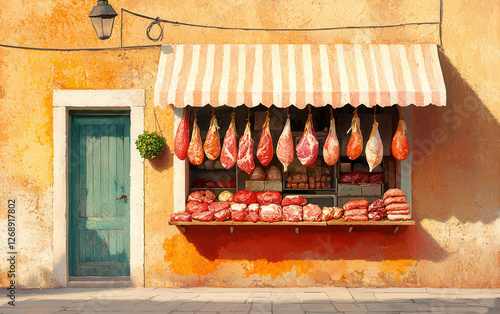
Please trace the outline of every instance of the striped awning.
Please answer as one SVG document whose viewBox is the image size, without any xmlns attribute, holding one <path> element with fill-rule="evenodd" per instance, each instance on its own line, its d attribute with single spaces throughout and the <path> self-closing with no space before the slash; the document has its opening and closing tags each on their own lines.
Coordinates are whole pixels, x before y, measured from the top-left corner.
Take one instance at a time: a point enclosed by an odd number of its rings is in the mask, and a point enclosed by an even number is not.
<svg viewBox="0 0 500 314">
<path fill-rule="evenodd" d="M 206 45 L 162 45 L 155 94 L 155 105 L 165 107 L 168 103 L 180 108 L 187 106 L 224 105 L 232 107 L 243 105 L 250 107 L 259 105 L 283 107 L 294 106 L 302 108 L 309 104 L 316 106 L 331 105 L 335 108 L 349 104 L 355 107 L 362 105 L 369 107 L 376 106 L 408 105 L 425 106 L 431 104 L 443 107 L 446 103 L 446 92 L 436 45 L 320 45 L 307 44 L 301 45 L 212 44 Z"/>
</svg>

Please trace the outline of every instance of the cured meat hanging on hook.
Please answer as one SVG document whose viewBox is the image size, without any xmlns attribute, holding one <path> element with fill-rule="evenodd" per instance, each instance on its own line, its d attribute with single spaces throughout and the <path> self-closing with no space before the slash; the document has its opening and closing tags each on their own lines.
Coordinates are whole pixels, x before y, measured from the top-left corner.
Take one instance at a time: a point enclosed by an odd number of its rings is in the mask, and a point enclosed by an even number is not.
<svg viewBox="0 0 500 314">
<path fill-rule="evenodd" d="M 188 154 L 189 138 L 189 123 L 186 116 L 186 109 L 183 110 L 183 115 L 177 129 L 174 141 L 174 152 L 178 159 L 182 160 L 186 159 Z"/>
<path fill-rule="evenodd" d="M 248 120 L 245 130 L 244 135 L 240 139 L 239 144 L 238 159 L 237 163 L 239 168 L 249 174 L 255 169 L 255 166 L 253 158 L 253 149 L 254 143 L 251 136 L 250 122 Z"/>
<path fill-rule="evenodd" d="M 211 118 L 210 125 L 206 138 L 205 142 L 203 146 L 206 157 L 211 160 L 215 160 L 219 157 L 221 148 L 220 141 L 219 131 L 219 127 L 217 123 L 217 119 L 213 113 Z"/>
<path fill-rule="evenodd" d="M 276 151 L 279 161 L 283 164 L 284 170 L 282 171 L 287 172 L 287 168 L 294 158 L 294 152 L 293 141 L 290 123 L 290 118 L 288 114 L 286 123 L 281 135 L 278 141 Z"/>
<path fill-rule="evenodd" d="M 267 166 L 271 161 L 273 157 L 273 146 L 272 135 L 271 137 L 269 122 L 270 122 L 269 115 L 268 111 L 265 122 L 262 128 L 261 138 L 260 139 L 257 150 L 257 157 L 260 162 L 263 166 Z"/>
<path fill-rule="evenodd" d="M 391 149 L 393 156 L 397 159 L 401 161 L 406 159 L 409 154 L 409 145 L 408 140 L 406 136 L 407 128 L 405 123 L 403 119 L 400 119 L 399 124 L 398 122 L 398 127 L 392 141 Z"/>
<path fill-rule="evenodd" d="M 327 165 L 332 166 L 338 161 L 340 152 L 339 147 L 339 143 L 338 139 L 336 135 L 335 125 L 335 121 L 332 114 L 331 116 L 330 121 L 330 127 L 328 135 L 323 148 L 323 156 L 325 161 Z"/>
<path fill-rule="evenodd" d="M 352 120 L 351 127 L 347 132 L 348 134 L 351 130 L 351 136 L 348 143 L 347 150 L 347 155 L 351 160 L 355 160 L 361 155 L 363 147 L 363 139 L 360 127 L 360 120 L 357 113 L 357 108 L 354 113 L 354 116 Z"/>
<path fill-rule="evenodd" d="M 204 158 L 204 154 L 203 150 L 201 137 L 200 134 L 200 130 L 197 124 L 197 119 L 195 115 L 191 140 L 188 147 L 188 159 L 191 164 L 195 165 L 199 165 L 203 162 Z"/>
<path fill-rule="evenodd" d="M 365 149 L 366 157 L 369 167 L 370 172 L 377 166 L 382 162 L 383 156 L 383 146 L 381 138 L 378 129 L 378 124 L 375 119 L 374 121 L 371 133 Z"/>
<path fill-rule="evenodd" d="M 308 166 L 312 165 L 315 161 L 317 157 L 319 150 L 319 145 L 317 139 L 316 139 L 312 121 L 312 114 L 309 113 L 307 122 L 306 123 L 303 135 L 296 147 L 298 157 L 300 161 L 304 166 Z"/>
<path fill-rule="evenodd" d="M 232 119 L 224 139 L 221 153 L 220 158 L 221 163 L 225 169 L 229 169 L 233 167 L 237 160 L 238 151 L 237 150 L 237 136 L 234 117 L 235 117 L 235 113 L 233 111 L 232 115 Z"/>
</svg>

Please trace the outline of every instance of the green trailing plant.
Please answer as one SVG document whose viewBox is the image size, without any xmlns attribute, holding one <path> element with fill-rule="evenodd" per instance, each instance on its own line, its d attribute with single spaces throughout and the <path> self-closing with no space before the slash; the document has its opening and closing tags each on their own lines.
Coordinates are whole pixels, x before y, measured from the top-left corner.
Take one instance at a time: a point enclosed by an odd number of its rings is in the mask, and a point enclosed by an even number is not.
<svg viewBox="0 0 500 314">
<path fill-rule="evenodd" d="M 143 134 L 139 135 L 135 143 L 137 148 L 139 151 L 142 158 L 147 159 L 152 159 L 156 157 L 161 154 L 165 147 L 166 139 L 162 136 L 157 135 L 156 132 L 157 131 L 149 132 L 146 129 Z"/>
</svg>

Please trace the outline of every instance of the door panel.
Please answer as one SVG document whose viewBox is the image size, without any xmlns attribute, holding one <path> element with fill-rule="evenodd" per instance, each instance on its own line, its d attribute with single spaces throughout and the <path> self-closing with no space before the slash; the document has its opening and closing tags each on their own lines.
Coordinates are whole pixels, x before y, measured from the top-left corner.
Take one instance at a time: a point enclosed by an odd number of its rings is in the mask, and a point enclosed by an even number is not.
<svg viewBox="0 0 500 314">
<path fill-rule="evenodd" d="M 70 276 L 128 276 L 130 272 L 129 267 L 130 245 L 130 214 L 128 201 L 130 181 L 130 118 L 121 116 L 117 117 L 80 116 L 76 115 L 71 118 L 69 186 L 70 195 L 69 214 L 70 218 L 69 231 L 69 250 Z M 124 194 L 128 198 L 119 198 Z"/>
</svg>

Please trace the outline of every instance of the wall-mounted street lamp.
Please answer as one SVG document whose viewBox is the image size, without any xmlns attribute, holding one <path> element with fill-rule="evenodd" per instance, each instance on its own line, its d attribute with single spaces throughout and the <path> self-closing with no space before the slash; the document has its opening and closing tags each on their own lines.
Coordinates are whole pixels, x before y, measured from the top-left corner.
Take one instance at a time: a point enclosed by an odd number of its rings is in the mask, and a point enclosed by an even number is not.
<svg viewBox="0 0 500 314">
<path fill-rule="evenodd" d="M 93 7 L 91 12 L 89 16 L 96 32 L 98 38 L 102 40 L 108 39 L 111 36 L 115 17 L 118 15 L 112 7 L 113 6 L 109 5 L 107 0 L 98 0 L 97 5 Z"/>
</svg>

